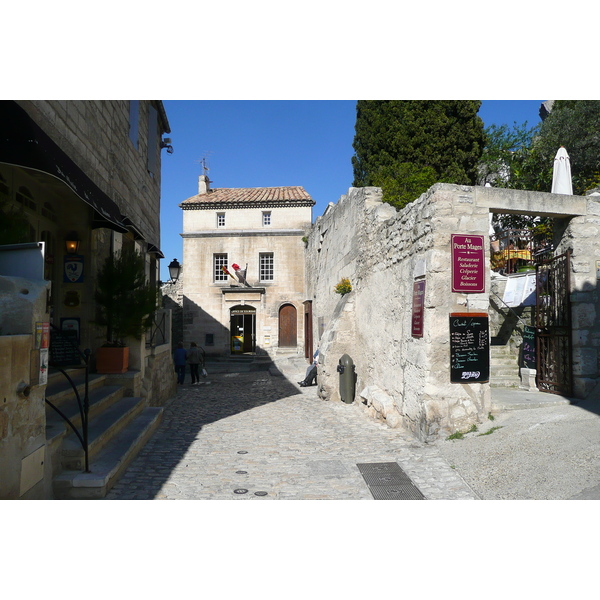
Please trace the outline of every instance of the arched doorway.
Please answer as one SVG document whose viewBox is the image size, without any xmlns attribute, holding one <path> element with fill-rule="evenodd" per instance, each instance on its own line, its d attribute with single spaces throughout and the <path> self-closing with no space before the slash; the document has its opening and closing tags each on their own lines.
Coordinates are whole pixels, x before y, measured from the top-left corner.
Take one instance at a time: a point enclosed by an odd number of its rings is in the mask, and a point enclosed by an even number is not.
<svg viewBox="0 0 600 600">
<path fill-rule="evenodd" d="M 279 311 L 279 347 L 297 347 L 297 309 L 291 304 L 284 304 Z"/>
<path fill-rule="evenodd" d="M 236 305 L 230 309 L 230 333 L 231 345 L 230 347 L 232 354 L 254 353 L 256 349 L 255 338 L 256 340 L 256 309 L 250 306 L 242 305 Z"/>
</svg>

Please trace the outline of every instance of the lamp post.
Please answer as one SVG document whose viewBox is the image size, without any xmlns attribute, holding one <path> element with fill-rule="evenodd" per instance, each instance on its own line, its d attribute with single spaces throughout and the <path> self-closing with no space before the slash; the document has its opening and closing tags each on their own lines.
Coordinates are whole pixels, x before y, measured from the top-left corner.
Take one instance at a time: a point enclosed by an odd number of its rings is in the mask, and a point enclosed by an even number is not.
<svg viewBox="0 0 600 600">
<path fill-rule="evenodd" d="M 181 266 L 177 259 L 173 259 L 173 260 L 168 266 L 170 276 L 172 284 L 176 283 L 179 277 L 181 269 Z"/>
</svg>

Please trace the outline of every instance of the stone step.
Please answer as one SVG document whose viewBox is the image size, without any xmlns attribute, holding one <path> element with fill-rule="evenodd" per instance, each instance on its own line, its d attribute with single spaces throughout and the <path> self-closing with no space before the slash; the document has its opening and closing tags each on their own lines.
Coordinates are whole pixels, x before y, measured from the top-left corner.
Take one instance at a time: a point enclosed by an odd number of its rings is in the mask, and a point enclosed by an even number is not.
<svg viewBox="0 0 600 600">
<path fill-rule="evenodd" d="M 143 410 L 144 400 L 138 397 L 126 397 L 119 400 L 107 408 L 89 423 L 88 436 L 88 453 L 90 458 L 96 455 L 104 447 Z M 64 438 L 62 446 L 62 465 L 64 469 L 73 470 L 83 470 L 85 466 L 85 455 L 80 442 L 75 433 L 71 433 Z"/>
<path fill-rule="evenodd" d="M 49 378 L 45 393 L 45 397 L 58 407 L 64 399 L 68 399 L 74 394 L 73 389 L 70 383 L 62 373 L 56 372 Z M 79 394 L 83 397 L 85 386 L 85 371 L 81 369 L 72 370 L 65 371 L 73 382 Z M 88 390 L 94 389 L 103 385 L 106 377 L 105 375 L 90 373 L 88 379 Z"/>
<path fill-rule="evenodd" d="M 54 478 L 54 496 L 58 499 L 100 499 L 105 497 L 108 492 L 157 429 L 162 419 L 163 408 L 150 407 L 145 409 L 113 438 L 110 443 L 97 454 L 90 463 L 90 472 L 86 473 L 81 470 L 70 470 L 64 471 Z"/>
<path fill-rule="evenodd" d="M 519 378 L 507 377 L 498 377 L 490 376 L 490 387 L 504 387 L 517 388 L 521 386 L 521 381 Z"/>
<path fill-rule="evenodd" d="M 490 367 L 490 374 L 497 376 L 514 376 L 519 377 L 519 367 L 516 365 L 502 365 L 492 364 Z"/>
<path fill-rule="evenodd" d="M 103 386 L 89 390 L 89 415 L 90 421 L 97 415 L 123 397 L 124 389 L 120 386 Z M 46 438 L 49 443 L 55 443 L 55 438 L 68 432 L 72 431 L 62 416 L 51 407 L 46 405 Z M 73 393 L 69 396 L 63 398 L 61 402 L 55 405 L 73 424 L 77 428 L 81 429 L 81 414 L 78 401 Z M 84 391 L 80 392 L 82 404 L 84 400 Z M 54 398 L 48 398 L 53 403 L 54 405 Z"/>
</svg>

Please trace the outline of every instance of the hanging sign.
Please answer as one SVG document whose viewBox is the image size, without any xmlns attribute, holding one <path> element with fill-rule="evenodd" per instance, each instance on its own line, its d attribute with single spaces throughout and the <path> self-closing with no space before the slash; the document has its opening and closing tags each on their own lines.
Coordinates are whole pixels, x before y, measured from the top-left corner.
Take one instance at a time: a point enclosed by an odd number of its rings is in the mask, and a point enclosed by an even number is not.
<svg viewBox="0 0 600 600">
<path fill-rule="evenodd" d="M 425 288 L 425 280 L 414 281 L 413 288 L 412 313 L 412 337 L 423 337 L 424 300 Z"/>
<path fill-rule="evenodd" d="M 488 382 L 490 369 L 489 330 L 489 322 L 487 313 L 451 313 L 449 321 L 450 330 L 451 374 L 451 383 L 475 383 Z"/>
<path fill-rule="evenodd" d="M 80 255 L 64 255 L 64 277 L 63 281 L 69 283 L 83 283 L 84 265 L 84 257 Z"/>
<path fill-rule="evenodd" d="M 536 272 L 515 275 L 509 275 L 506 281 L 506 285 L 503 296 L 503 301 L 508 307 L 533 306 L 536 304 Z"/>
<path fill-rule="evenodd" d="M 452 292 L 473 293 L 480 293 L 485 291 L 485 265 L 484 236 L 478 235 L 465 235 L 451 234 L 451 241 L 452 271 Z"/>
</svg>

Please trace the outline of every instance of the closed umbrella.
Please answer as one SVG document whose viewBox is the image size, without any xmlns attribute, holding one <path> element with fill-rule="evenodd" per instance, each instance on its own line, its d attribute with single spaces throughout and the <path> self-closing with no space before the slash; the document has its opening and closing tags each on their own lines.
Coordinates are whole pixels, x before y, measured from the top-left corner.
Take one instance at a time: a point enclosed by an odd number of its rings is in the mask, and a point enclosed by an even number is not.
<svg viewBox="0 0 600 600">
<path fill-rule="evenodd" d="M 569 156 L 565 148 L 561 145 L 555 157 L 554 162 L 552 186 L 551 193 L 573 195 L 570 161 Z"/>
</svg>

